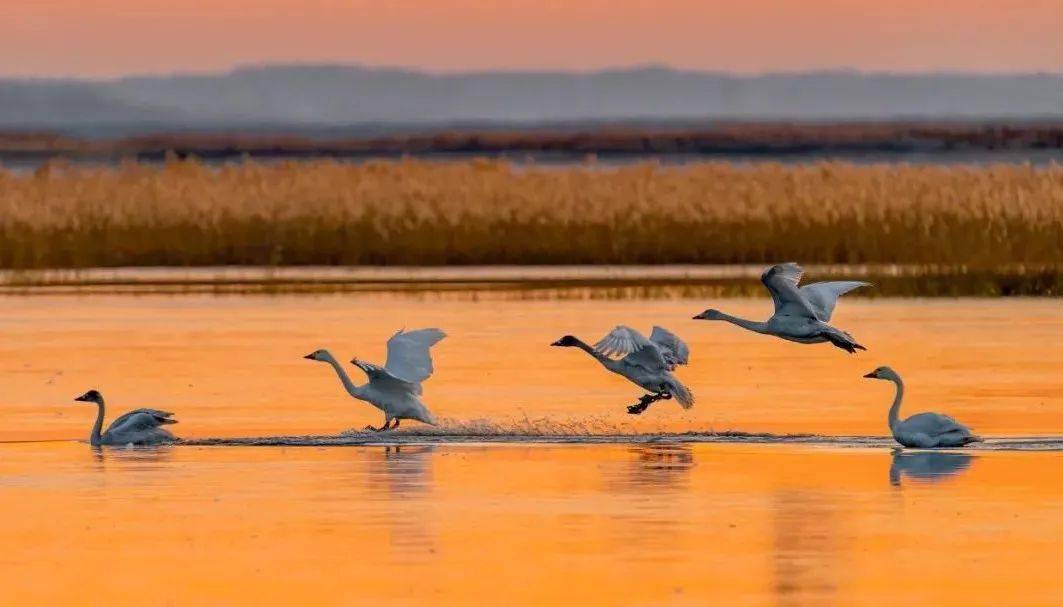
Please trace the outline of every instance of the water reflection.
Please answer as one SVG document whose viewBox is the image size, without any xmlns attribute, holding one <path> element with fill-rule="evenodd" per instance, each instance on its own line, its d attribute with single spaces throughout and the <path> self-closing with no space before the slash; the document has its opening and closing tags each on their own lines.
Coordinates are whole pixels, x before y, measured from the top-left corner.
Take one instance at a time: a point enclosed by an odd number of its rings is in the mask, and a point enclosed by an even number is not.
<svg viewBox="0 0 1063 607">
<path fill-rule="evenodd" d="M 366 520 L 387 530 L 390 545 L 399 560 L 412 561 L 424 561 L 432 558 L 436 550 L 437 533 L 435 527 L 434 505 L 431 499 L 432 463 L 436 447 L 432 445 L 393 445 L 369 452 L 365 479 L 367 492 L 381 506 L 371 515 L 367 516 Z"/>
<path fill-rule="evenodd" d="M 774 518 L 773 540 L 774 590 L 779 605 L 829 604 L 838 587 L 840 573 L 845 568 L 839 563 L 840 557 L 837 512 L 833 505 L 821 494 L 797 490 L 780 490 L 775 493 L 773 506 Z"/>
<path fill-rule="evenodd" d="M 695 464 L 693 451 L 689 445 L 677 444 L 633 445 L 628 451 L 634 456 L 620 480 L 625 489 L 653 492 L 680 490 L 685 488 L 690 478 L 690 472 Z"/>
<path fill-rule="evenodd" d="M 924 452 L 908 452 L 896 448 L 892 453 L 892 459 L 889 474 L 890 483 L 894 486 L 900 486 L 902 475 L 919 482 L 938 482 L 948 477 L 956 475 L 966 470 L 970 467 L 973 457 L 969 455 L 958 453 Z"/>
<path fill-rule="evenodd" d="M 163 470 L 172 458 L 173 452 L 172 447 L 166 446 L 111 447 L 103 446 L 89 446 L 92 457 L 100 470 L 105 470 L 108 462 L 121 465 L 140 471 Z"/>
<path fill-rule="evenodd" d="M 370 459 L 371 467 L 368 478 L 370 487 L 378 492 L 385 492 L 389 498 L 406 498 L 423 495 L 427 490 L 430 482 L 430 460 L 437 447 L 433 445 L 395 445 L 385 447 Z"/>
</svg>

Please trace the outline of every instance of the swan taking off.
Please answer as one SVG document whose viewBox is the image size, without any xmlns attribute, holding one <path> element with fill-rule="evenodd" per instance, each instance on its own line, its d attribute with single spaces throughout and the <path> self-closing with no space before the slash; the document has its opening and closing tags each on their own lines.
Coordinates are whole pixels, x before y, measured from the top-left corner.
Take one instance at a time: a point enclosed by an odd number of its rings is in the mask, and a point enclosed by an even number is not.
<svg viewBox="0 0 1063 607">
<path fill-rule="evenodd" d="M 828 324 L 839 297 L 852 290 L 871 284 L 863 281 L 837 281 L 812 283 L 799 288 L 798 284 L 804 271 L 796 262 L 774 265 L 762 274 L 761 280 L 772 296 L 776 312 L 765 322 L 753 321 L 735 317 L 710 308 L 693 319 L 726 321 L 752 331 L 800 343 L 818 343 L 829 342 L 851 353 L 867 349 L 856 342 L 851 335 Z"/>
<path fill-rule="evenodd" d="M 982 440 L 968 428 L 947 415 L 930 412 L 916 414 L 903 420 L 899 420 L 899 409 L 904 395 L 904 385 L 899 375 L 889 367 L 883 365 L 863 377 L 892 381 L 896 386 L 896 394 L 888 415 L 888 423 L 895 440 L 903 446 L 916 448 L 957 447 Z"/>
<path fill-rule="evenodd" d="M 106 431 L 101 433 L 105 412 L 105 404 L 102 395 L 96 390 L 91 390 L 73 400 L 95 403 L 99 410 L 91 432 L 89 441 L 92 446 L 111 445 L 151 445 L 175 441 L 175 437 L 161 426 L 169 424 L 177 424 L 177 420 L 171 419 L 174 413 L 147 408 L 136 409 L 118 417 L 110 425 Z"/>
<path fill-rule="evenodd" d="M 640 398 L 640 403 L 627 407 L 630 414 L 641 414 L 649 405 L 658 400 L 675 398 L 684 408 L 692 408 L 694 401 L 692 393 L 671 374 L 677 365 L 687 365 L 689 358 L 689 348 L 681 339 L 662 327 L 655 326 L 649 339 L 630 327 L 618 326 L 592 347 L 571 335 L 567 335 L 550 345 L 561 347 L 578 347 L 599 361 L 605 368 L 626 378 L 651 393 Z"/>
<path fill-rule="evenodd" d="M 429 328 L 409 332 L 399 331 L 387 341 L 387 360 L 383 367 L 354 358 L 351 362 L 365 372 L 370 381 L 362 386 L 355 385 L 331 353 L 323 349 L 315 351 L 304 358 L 328 363 L 333 367 L 344 387 L 352 397 L 368 402 L 382 411 L 385 416 L 385 422 L 379 429 L 368 425 L 366 430 L 379 431 L 398 428 L 401 419 L 413 419 L 432 425 L 436 424 L 435 418 L 420 399 L 422 392 L 421 383 L 433 373 L 433 366 L 428 349 L 446 336 L 440 329 Z"/>
</svg>

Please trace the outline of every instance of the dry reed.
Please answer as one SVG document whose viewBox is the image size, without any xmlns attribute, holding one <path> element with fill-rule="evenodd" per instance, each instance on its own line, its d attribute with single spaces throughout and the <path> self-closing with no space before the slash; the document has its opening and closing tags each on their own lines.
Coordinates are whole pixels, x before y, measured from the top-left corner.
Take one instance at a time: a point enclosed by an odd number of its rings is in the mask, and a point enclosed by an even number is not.
<svg viewBox="0 0 1063 607">
<path fill-rule="evenodd" d="M 1057 264 L 1063 257 L 1063 168 L 1004 165 L 981 167 L 823 164 L 803 165 L 705 163 L 670 168 L 647 164 L 616 168 L 581 166 L 558 168 L 513 165 L 492 159 L 462 162 L 382 161 L 352 164 L 323 160 L 269 165 L 252 163 L 215 167 L 190 160 L 155 166 L 133 164 L 95 168 L 48 166 L 28 175 L 0 171 L 0 268 L 133 266 L 364 264 L 403 265 L 486 264 L 764 263 L 790 259 L 811 263 L 881 263 L 958 264 L 983 267 L 1006 263 Z"/>
</svg>

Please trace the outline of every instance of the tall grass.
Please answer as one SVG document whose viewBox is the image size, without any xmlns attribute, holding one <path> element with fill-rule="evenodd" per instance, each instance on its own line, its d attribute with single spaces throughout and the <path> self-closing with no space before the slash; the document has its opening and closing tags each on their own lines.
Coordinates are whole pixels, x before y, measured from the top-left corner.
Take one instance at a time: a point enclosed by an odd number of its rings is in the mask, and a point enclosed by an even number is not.
<svg viewBox="0 0 1063 607">
<path fill-rule="evenodd" d="M 1063 257 L 1063 167 L 996 166 L 968 168 L 894 165 L 864 166 L 835 163 L 795 166 L 710 163 L 676 167 L 647 164 L 618 168 L 513 166 L 503 161 L 433 162 L 404 160 L 348 164 L 329 161 L 213 167 L 194 161 L 172 161 L 161 167 L 132 164 L 102 168 L 46 167 L 31 174 L 0 173 L 0 267 L 15 268 L 170 265 L 406 264 L 761 263 L 792 259 L 812 263 L 943 263 L 985 267 L 1004 263 L 1057 264 Z"/>
</svg>

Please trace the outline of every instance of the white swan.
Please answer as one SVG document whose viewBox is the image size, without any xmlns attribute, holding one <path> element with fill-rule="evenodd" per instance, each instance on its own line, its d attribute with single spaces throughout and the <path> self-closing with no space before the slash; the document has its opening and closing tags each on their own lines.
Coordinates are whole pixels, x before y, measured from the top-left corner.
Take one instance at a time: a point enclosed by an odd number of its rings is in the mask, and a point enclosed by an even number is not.
<svg viewBox="0 0 1063 607">
<path fill-rule="evenodd" d="M 828 324 L 839 297 L 851 290 L 871 284 L 863 281 L 838 281 L 813 283 L 797 288 L 803 272 L 802 268 L 796 263 L 786 263 L 773 266 L 762 274 L 761 280 L 771 294 L 776 311 L 766 322 L 752 321 L 732 316 L 711 308 L 693 318 L 705 320 L 723 320 L 758 333 L 774 335 L 783 339 L 800 343 L 818 343 L 829 342 L 851 353 L 867 349 L 856 342 L 851 335 Z"/>
<path fill-rule="evenodd" d="M 383 411 L 386 420 L 381 428 L 367 426 L 366 430 L 379 431 L 398 428 L 401 419 L 411 419 L 432 425 L 437 423 L 434 417 L 421 400 L 422 388 L 421 383 L 433 373 L 433 366 L 429 352 L 429 348 L 444 338 L 446 333 L 434 328 L 406 332 L 400 330 L 387 341 L 387 361 L 383 367 L 354 358 L 351 363 L 363 370 L 368 375 L 369 383 L 359 386 L 354 384 L 329 351 L 321 349 L 309 354 L 305 358 L 328 363 L 333 367 L 347 392 L 354 398 L 368 402 Z"/>
<path fill-rule="evenodd" d="M 118 417 L 110 425 L 106 431 L 101 433 L 105 412 L 105 404 L 102 395 L 96 390 L 91 390 L 73 400 L 95 403 L 99 410 L 88 441 L 92 446 L 111 445 L 150 445 L 171 442 L 176 438 L 161 425 L 176 424 L 177 420 L 171 419 L 174 413 L 147 408 L 136 409 Z"/>
<path fill-rule="evenodd" d="M 561 347 L 578 347 L 599 361 L 605 368 L 626 378 L 651 393 L 642 397 L 639 403 L 628 407 L 628 413 L 640 414 L 651 404 L 658 400 L 675 398 L 685 409 L 694 405 L 693 395 L 672 373 L 676 366 L 688 364 L 689 348 L 682 340 L 662 327 L 655 326 L 649 339 L 630 327 L 618 326 L 592 347 L 571 335 L 566 335 L 550 345 Z"/>
<path fill-rule="evenodd" d="M 903 446 L 916 448 L 957 447 L 982 440 L 968 428 L 949 416 L 933 412 L 919 413 L 902 420 L 899 419 L 899 410 L 904 394 L 904 385 L 899 375 L 888 366 L 882 366 L 863 376 L 866 378 L 879 379 L 892 381 L 896 386 L 895 398 L 888 414 L 888 423 L 895 440 Z"/>
</svg>

